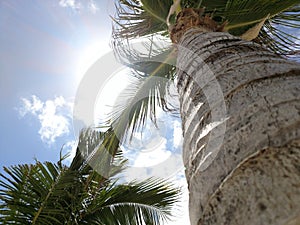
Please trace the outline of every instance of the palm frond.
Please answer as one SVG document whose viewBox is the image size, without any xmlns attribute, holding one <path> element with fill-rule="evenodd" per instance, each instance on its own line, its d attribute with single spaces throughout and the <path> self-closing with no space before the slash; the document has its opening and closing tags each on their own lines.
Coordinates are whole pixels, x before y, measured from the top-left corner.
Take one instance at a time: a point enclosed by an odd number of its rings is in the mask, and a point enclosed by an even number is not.
<svg viewBox="0 0 300 225">
<path fill-rule="evenodd" d="M 114 50 L 119 61 L 129 67 L 133 76 L 130 83 L 124 91 L 120 94 L 113 112 L 110 116 L 113 128 L 118 137 L 126 137 L 123 135 L 129 131 L 133 134 L 137 130 L 143 127 L 148 117 L 155 123 L 156 121 L 156 107 L 160 107 L 163 111 L 173 112 L 177 110 L 166 100 L 172 97 L 168 91 L 168 90 L 175 77 L 175 63 L 176 57 L 174 53 L 175 52 L 169 42 L 163 42 L 167 45 L 163 46 L 156 43 L 163 43 L 161 42 L 147 39 L 148 42 L 142 42 L 142 46 L 137 45 L 133 45 L 134 47 L 128 42 L 119 42 L 116 39 L 114 43 Z M 141 47 L 144 47 L 147 54 L 142 52 Z"/>
<path fill-rule="evenodd" d="M 33 165 L 20 165 L 3 169 L 9 176 L 0 175 L 4 180 L 0 181 L 1 190 L 0 191 L 0 200 L 4 203 L 1 209 L 1 222 L 8 224 L 14 222 L 17 224 L 28 224 L 31 220 L 30 224 L 60 224 L 60 221 L 64 219 L 66 215 L 64 202 L 58 200 L 63 196 L 67 197 L 66 188 L 67 187 L 74 184 L 74 179 L 70 179 L 72 176 L 64 176 L 66 171 L 60 171 L 58 166 L 51 163 L 40 164 L 39 162 Z"/>
<path fill-rule="evenodd" d="M 272 18 L 280 13 L 285 11 L 299 3 L 297 0 L 276 1 L 262 0 L 246 0 L 242 1 L 238 0 L 228 0 L 225 10 L 222 14 L 228 22 L 227 29 L 231 29 L 248 25 L 259 22 L 268 15 Z"/>
<path fill-rule="evenodd" d="M 157 0 L 141 1 L 124 0 L 117 3 L 116 14 L 113 19 L 114 20 L 113 35 L 114 38 L 132 38 L 150 35 L 154 33 L 161 32 L 166 33 L 167 28 L 166 19 L 168 15 L 168 10 L 172 4 L 172 0 L 162 1 Z"/>
<path fill-rule="evenodd" d="M 300 49 L 300 45 L 295 44 L 295 42 L 300 41 L 300 39 L 295 35 L 300 27 L 300 20 L 299 1 L 297 0 L 278 1 L 258 0 L 247 0 L 243 1 L 235 0 L 228 0 L 226 6 L 223 11 L 219 10 L 215 11 L 214 15 L 227 21 L 227 26 L 225 27 L 232 35 L 240 36 L 266 18 L 267 18 L 256 40 L 254 41 L 261 43 L 273 51 L 280 54 L 288 55 Z"/>
<path fill-rule="evenodd" d="M 81 132 L 79 139 L 78 148 L 74 159 L 70 167 L 72 169 L 78 168 L 84 175 L 90 173 L 90 170 L 94 170 L 100 174 L 105 177 L 111 177 L 117 173 L 120 173 L 125 167 L 127 160 L 123 158 L 121 149 L 119 148 L 120 142 L 119 138 L 116 134 L 111 128 L 104 132 L 95 130 L 90 128 Z M 80 167 L 76 166 L 74 165 L 80 165 Z"/>
<path fill-rule="evenodd" d="M 300 18 L 299 1 L 297 0 L 276 1 L 260 0 L 182 0 L 181 3 L 182 8 L 198 8 L 205 7 L 207 13 L 212 15 L 215 20 L 221 23 L 227 21 L 226 29 L 233 35 L 240 36 L 260 22 L 269 15 L 267 20 L 256 40 L 266 46 L 271 50 L 277 53 L 287 55 L 299 52 L 300 46 L 292 43 L 299 42 L 299 38 L 295 35 L 300 27 L 299 16 Z M 113 38 L 117 38 L 125 39 L 156 34 L 162 34 L 167 35 L 167 27 L 161 23 L 158 29 L 154 29 L 153 22 L 149 22 L 151 19 L 144 19 L 148 17 L 154 20 L 156 11 L 160 15 L 162 11 L 158 3 L 152 0 L 143 0 L 142 3 L 137 2 L 140 8 L 138 9 L 129 4 L 132 1 L 128 0 L 120 2 L 117 8 L 123 9 L 122 12 L 118 11 L 115 21 L 123 25 L 113 32 Z M 169 10 L 172 3 L 167 1 L 164 6 L 165 8 L 163 15 L 167 15 L 167 11 Z M 120 16 L 134 12 L 134 19 L 131 20 L 131 16 L 125 17 Z M 126 1 L 128 9 L 122 7 Z M 143 20 L 144 25 L 141 24 Z M 144 30 L 142 33 L 140 29 Z"/>
<path fill-rule="evenodd" d="M 298 54 L 300 50 L 300 5 L 297 5 L 275 16 L 265 23 L 264 29 L 263 29 L 258 37 L 257 41 L 262 43 L 275 52 L 284 55 L 292 56 Z"/>
<path fill-rule="evenodd" d="M 115 152 L 114 156 L 110 158 L 103 157 L 101 145 L 107 146 L 107 141 L 111 140 L 106 136 L 111 132 L 100 132 L 89 129 L 81 134 L 81 140 L 75 157 L 69 167 L 62 165 L 60 160 L 57 164 L 49 162 L 42 163 L 38 161 L 34 164 L 13 166 L 8 168 L 4 168 L 6 175 L 0 174 L 1 178 L 0 183 L 0 224 L 43 224 L 47 225 L 74 224 L 110 224 L 114 225 L 127 224 L 131 224 L 142 225 L 144 221 L 148 224 L 157 224 L 170 215 L 170 209 L 178 199 L 179 195 L 179 190 L 168 183 L 158 180 L 147 181 L 132 183 L 125 185 L 118 185 L 115 178 L 111 177 L 123 169 L 126 160 L 123 159 L 120 151 Z M 108 173 L 109 177 L 106 177 L 94 170 L 94 165 L 89 164 L 97 162 L 108 166 L 113 172 Z M 108 163 L 104 162 L 108 159 Z"/>
<path fill-rule="evenodd" d="M 171 214 L 174 205 L 178 200 L 180 194 L 180 190 L 174 187 L 165 181 L 152 179 L 147 181 L 139 182 L 132 182 L 128 184 L 115 186 L 115 185 L 108 186 L 100 191 L 99 191 L 97 196 L 87 210 L 85 218 L 87 222 L 96 221 L 101 224 L 123 224 L 121 225 L 144 224 L 142 223 L 157 225 L 166 220 Z"/>
<path fill-rule="evenodd" d="M 93 179 L 96 174 L 91 174 L 87 177 L 83 177 L 74 171 L 66 170 L 58 172 L 58 166 L 50 163 L 41 164 L 39 162 L 34 165 L 21 165 L 4 169 L 13 178 L 12 180 L 6 176 L 1 175 L 8 183 L 1 181 L 1 187 L 3 188 L 0 193 L 1 201 L 5 204 L 1 204 L 0 211 L 1 215 L 0 220 L 1 224 L 63 224 L 63 221 L 74 221 L 90 224 L 121 224 L 128 225 L 134 224 L 141 225 L 144 221 L 147 224 L 160 224 L 170 216 L 172 207 L 178 200 L 180 194 L 179 190 L 168 183 L 160 180 L 155 180 L 140 182 L 135 182 L 124 185 L 118 185 L 114 182 L 107 180 L 101 183 L 97 179 Z M 51 177 L 50 169 L 54 171 L 55 177 Z M 84 188 L 88 184 L 88 188 Z"/>
<path fill-rule="evenodd" d="M 205 9 L 209 12 L 224 12 L 224 10 L 226 7 L 228 0 L 182 0 L 181 2 L 183 8 L 198 8 L 205 7 Z"/>
</svg>

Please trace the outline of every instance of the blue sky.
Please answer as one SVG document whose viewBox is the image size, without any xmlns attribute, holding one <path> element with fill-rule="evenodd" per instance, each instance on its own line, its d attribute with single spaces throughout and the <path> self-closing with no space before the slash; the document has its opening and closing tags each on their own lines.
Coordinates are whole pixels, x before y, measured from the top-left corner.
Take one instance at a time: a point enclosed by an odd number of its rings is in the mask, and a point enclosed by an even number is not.
<svg viewBox="0 0 300 225">
<path fill-rule="evenodd" d="M 33 162 L 33 156 L 41 160 L 56 160 L 61 146 L 72 132 L 61 131 L 62 134 L 57 137 L 49 131 L 52 127 L 48 126 L 48 138 L 46 133 L 47 129 L 41 130 L 41 120 L 36 117 L 43 111 L 37 109 L 36 115 L 31 111 L 24 109 L 24 103 L 33 104 L 34 101 L 39 101 L 43 106 L 44 111 L 48 100 L 48 111 L 55 109 L 60 116 L 68 116 L 67 104 L 72 103 L 76 90 L 81 75 L 99 54 L 109 50 L 109 41 L 111 29 L 111 22 L 108 15 L 113 13 L 113 4 L 109 1 L 94 2 L 90 1 L 56 1 L 0 1 L 0 81 L 1 121 L 1 142 L 0 147 L 2 152 L 1 165 L 9 165 L 21 162 L 25 163 Z M 45 116 L 52 116 L 48 113 L 44 112 Z M 40 135 L 46 135 L 43 140 Z M 73 122 L 69 119 L 68 123 Z"/>
<path fill-rule="evenodd" d="M 70 151 L 76 146 L 76 137 L 73 131 L 72 113 L 74 100 L 77 88 L 84 73 L 99 57 L 110 51 L 111 20 L 109 16 L 114 14 L 114 6 L 112 0 L 45 0 L 41 1 L 35 0 L 30 1 L 4 0 L 0 3 L 0 100 L 1 104 L 0 115 L 0 142 L 1 156 L 0 160 L 1 172 L 3 166 L 27 163 L 34 163 L 36 157 L 39 161 L 57 161 L 63 144 L 65 152 Z M 176 146 L 172 149 L 180 156 L 181 146 L 181 133 L 179 120 L 166 120 L 165 115 L 161 116 L 161 124 L 168 125 L 171 129 L 163 135 L 161 131 L 153 132 L 152 128 L 147 140 L 140 141 L 136 136 L 135 146 L 128 148 L 127 154 L 131 159 L 131 164 L 135 169 L 128 174 L 139 176 L 153 170 L 152 166 L 156 160 L 166 159 L 173 153 L 165 149 L 169 146 Z M 163 168 L 168 176 L 172 174 L 176 183 L 180 185 L 185 184 L 182 169 L 178 163 L 173 167 Z M 184 215 L 171 225 L 187 223 L 186 192 L 185 195 L 185 206 L 178 215 Z M 148 146 L 156 148 L 156 156 L 146 151 Z M 151 142 L 151 137 L 159 141 L 160 145 L 156 145 Z M 136 150 L 129 149 L 142 149 L 143 145 L 143 154 L 136 154 Z M 148 169 L 142 166 L 145 161 L 150 162 Z M 140 168 L 138 175 L 135 168 Z M 182 170 L 178 174 L 178 168 Z"/>
</svg>

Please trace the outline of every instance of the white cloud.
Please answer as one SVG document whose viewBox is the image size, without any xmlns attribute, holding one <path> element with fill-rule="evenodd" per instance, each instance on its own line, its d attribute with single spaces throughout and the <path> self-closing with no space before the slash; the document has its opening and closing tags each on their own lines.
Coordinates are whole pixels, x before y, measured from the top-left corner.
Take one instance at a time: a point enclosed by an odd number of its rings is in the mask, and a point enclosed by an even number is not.
<svg viewBox="0 0 300 225">
<path fill-rule="evenodd" d="M 129 165 L 124 174 L 125 179 L 128 181 L 136 179 L 145 179 L 151 177 L 170 178 L 177 174 L 183 167 L 181 152 L 181 129 L 179 121 L 173 125 L 174 121 L 161 120 L 164 116 L 162 114 L 158 122 L 158 130 L 149 120 L 142 131 L 134 133 L 131 143 L 126 143 L 122 148 L 125 156 L 129 161 Z M 177 129 L 173 133 L 173 127 Z"/>
<path fill-rule="evenodd" d="M 69 8 L 75 11 L 76 11 L 83 10 L 81 9 L 87 10 L 93 13 L 96 13 L 99 9 L 96 3 L 92 0 L 87 1 L 73 0 L 60 0 L 58 5 L 64 8 Z"/>
<path fill-rule="evenodd" d="M 173 139 L 173 144 L 174 148 L 177 148 L 182 146 L 183 139 L 182 132 L 181 124 L 178 120 L 174 120 L 174 126 L 173 124 L 174 128 Z"/>
<path fill-rule="evenodd" d="M 71 141 L 67 142 L 65 145 L 64 143 L 63 149 L 64 147 L 64 152 L 69 154 L 69 155 L 66 159 L 67 163 L 71 163 L 71 162 L 74 157 L 75 156 L 78 143 L 78 141 Z"/>
<path fill-rule="evenodd" d="M 160 111 L 157 116 L 157 128 L 152 121 L 148 120 L 142 130 L 135 131 L 131 140 L 123 143 L 122 148 L 124 155 L 124 157 L 128 159 L 128 167 L 124 173 L 124 178 L 128 181 L 136 179 L 145 179 L 151 177 L 170 178 L 176 175 L 184 166 L 183 164 L 181 151 L 182 147 L 182 135 L 181 124 L 178 118 L 168 117 L 167 113 Z"/>
<path fill-rule="evenodd" d="M 173 215 L 174 215 L 173 221 L 166 223 L 166 225 L 175 225 L 190 224 L 189 215 L 188 203 L 189 197 L 189 193 L 187 183 L 184 175 L 184 171 L 183 170 L 179 173 L 178 173 L 176 177 L 172 180 L 170 181 L 176 186 L 181 187 L 182 193 L 181 198 L 179 204 L 178 202 L 179 207 L 178 209 L 174 209 L 173 211 Z"/>
<path fill-rule="evenodd" d="M 135 132 L 130 142 L 126 142 L 123 146 L 125 157 L 129 159 L 130 166 L 137 167 L 151 167 L 161 163 L 168 159 L 171 155 L 171 152 L 167 150 L 167 140 L 164 136 L 167 134 L 163 130 L 165 129 L 157 129 L 151 121 L 148 121 L 146 127 L 141 131 Z"/>
<path fill-rule="evenodd" d="M 33 95 L 31 101 L 27 99 L 23 98 L 21 98 L 21 99 L 23 103 L 23 107 L 19 109 L 19 113 L 23 118 L 27 113 L 31 113 L 35 115 L 39 111 L 43 108 L 43 103 L 37 97 Z"/>
<path fill-rule="evenodd" d="M 37 96 L 33 95 L 30 99 L 20 98 L 23 104 L 19 111 L 20 115 L 23 117 L 28 114 L 30 114 L 38 118 L 40 124 L 40 128 L 38 132 L 40 135 L 42 141 L 48 144 L 51 144 L 55 142 L 57 138 L 69 133 L 70 131 L 70 127 L 71 123 L 70 123 L 72 112 L 72 104 L 68 102 L 61 96 L 57 97 L 53 100 L 49 100 L 42 102 Z"/>
<path fill-rule="evenodd" d="M 99 9 L 97 5 L 96 5 L 94 1 L 92 1 L 88 4 L 88 8 L 92 13 L 96 13 Z"/>
<path fill-rule="evenodd" d="M 166 150 L 166 146 L 167 140 L 164 138 L 154 138 L 148 143 L 147 143 L 137 156 L 134 162 L 133 166 L 138 167 L 147 167 L 156 165 L 164 161 L 171 156 L 171 152 Z"/>
<path fill-rule="evenodd" d="M 62 7 L 66 7 L 64 8 L 68 7 L 74 10 L 77 10 L 81 8 L 81 4 L 78 1 L 74 0 L 60 0 L 59 3 L 59 5 Z"/>
</svg>

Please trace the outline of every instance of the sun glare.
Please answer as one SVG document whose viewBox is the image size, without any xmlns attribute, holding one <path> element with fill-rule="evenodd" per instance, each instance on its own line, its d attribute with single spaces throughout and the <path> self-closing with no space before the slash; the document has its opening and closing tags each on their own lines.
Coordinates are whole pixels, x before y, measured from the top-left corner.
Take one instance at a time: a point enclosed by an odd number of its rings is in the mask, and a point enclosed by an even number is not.
<svg viewBox="0 0 300 225">
<path fill-rule="evenodd" d="M 97 40 L 99 41 L 90 42 L 85 48 L 79 50 L 77 60 L 78 58 L 78 62 L 76 68 L 76 86 L 78 85 L 84 75 L 91 66 L 101 57 L 102 57 L 111 50 L 109 46 L 107 41 L 101 41 Z"/>
<path fill-rule="evenodd" d="M 116 106 L 115 104 L 119 97 L 122 97 L 122 91 L 127 87 L 129 83 L 129 80 L 128 69 L 124 68 L 116 73 L 111 75 L 105 82 L 102 86 L 103 87 L 99 92 L 97 97 L 97 101 L 95 105 L 94 118 L 95 124 L 100 124 L 108 119 L 110 115 Z"/>
</svg>

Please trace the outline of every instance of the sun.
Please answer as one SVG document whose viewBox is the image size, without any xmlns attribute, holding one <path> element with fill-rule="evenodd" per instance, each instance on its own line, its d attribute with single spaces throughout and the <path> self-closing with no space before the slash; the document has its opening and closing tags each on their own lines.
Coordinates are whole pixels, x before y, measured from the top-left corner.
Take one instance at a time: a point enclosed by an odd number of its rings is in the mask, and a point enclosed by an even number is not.
<svg viewBox="0 0 300 225">
<path fill-rule="evenodd" d="M 92 98 L 95 93 L 96 100 L 87 107 L 93 107 L 94 115 L 92 119 L 89 114 L 86 118 L 85 110 L 86 112 L 86 106 L 79 110 L 85 115 L 77 115 L 79 120 L 84 121 L 85 125 L 92 123 L 95 124 L 99 124 L 107 119 L 108 116 L 115 107 L 115 103 L 120 96 L 122 91 L 128 86 L 129 82 L 128 74 L 129 73 L 125 66 L 120 64 L 114 57 L 112 50 L 108 46 L 107 41 L 96 41 L 92 42 L 90 41 L 88 45 L 81 49 L 78 53 L 76 67 L 75 82 L 75 102 L 85 104 L 87 103 L 86 98 Z M 85 86 L 85 82 L 90 82 L 90 78 L 92 80 L 89 86 Z M 94 74 L 95 70 L 100 71 Z M 94 93 L 92 96 L 88 93 Z"/>
<path fill-rule="evenodd" d="M 94 63 L 106 54 L 112 51 L 109 46 L 107 40 L 97 40 L 91 41 L 89 40 L 88 44 L 82 48 L 79 49 L 77 58 L 77 62 L 75 68 L 75 85 L 78 86 L 83 76 Z"/>
<path fill-rule="evenodd" d="M 115 111 L 117 105 L 118 99 L 124 97 L 122 93 L 127 88 L 130 83 L 130 75 L 129 70 L 128 68 L 127 70 L 125 66 L 123 66 L 115 73 L 110 75 L 103 84 L 103 88 L 98 92 L 97 99 L 95 104 L 94 117 L 95 124 L 100 124 L 107 120 L 110 117 L 111 113 Z"/>
</svg>

